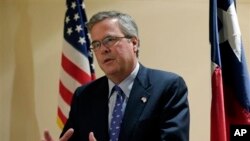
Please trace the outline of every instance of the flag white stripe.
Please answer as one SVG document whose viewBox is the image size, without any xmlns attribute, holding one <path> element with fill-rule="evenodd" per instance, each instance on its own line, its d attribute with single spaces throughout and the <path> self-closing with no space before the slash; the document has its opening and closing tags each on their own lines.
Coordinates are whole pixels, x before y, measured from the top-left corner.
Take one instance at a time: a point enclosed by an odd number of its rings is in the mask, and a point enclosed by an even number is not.
<svg viewBox="0 0 250 141">
<path fill-rule="evenodd" d="M 216 63 L 212 62 L 211 65 L 212 71 L 211 72 L 211 76 L 215 70 L 218 66 Z"/>
<path fill-rule="evenodd" d="M 73 78 L 66 72 L 65 72 L 63 68 L 61 68 L 61 74 L 60 79 L 62 84 L 72 93 L 74 93 L 74 91 L 75 91 L 77 87 L 81 86 L 81 84 Z"/>
<path fill-rule="evenodd" d="M 82 54 L 73 47 L 66 41 L 64 39 L 63 44 L 63 49 L 62 51 L 65 56 L 77 66 L 83 71 L 90 76 L 91 76 L 90 71 L 91 73 L 90 69 L 88 57 L 86 57 L 86 56 Z"/>
<path fill-rule="evenodd" d="M 70 105 L 69 105 L 63 100 L 61 96 L 59 96 L 58 104 L 60 108 L 60 109 L 64 116 L 68 118 L 68 114 L 70 110 Z"/>
</svg>

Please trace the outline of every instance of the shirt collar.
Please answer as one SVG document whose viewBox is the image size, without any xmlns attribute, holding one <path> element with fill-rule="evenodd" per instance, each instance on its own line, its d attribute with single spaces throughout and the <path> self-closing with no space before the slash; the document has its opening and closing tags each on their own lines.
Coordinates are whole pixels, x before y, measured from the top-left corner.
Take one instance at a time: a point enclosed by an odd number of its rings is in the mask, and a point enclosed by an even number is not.
<svg viewBox="0 0 250 141">
<path fill-rule="evenodd" d="M 118 85 L 122 90 L 126 96 L 127 97 L 129 97 L 130 91 L 131 91 L 134 80 L 139 70 L 139 62 L 137 62 L 136 66 L 129 76 L 126 78 Z M 115 84 L 109 79 L 108 78 L 109 90 L 109 96 L 111 96 L 111 91 Z"/>
</svg>

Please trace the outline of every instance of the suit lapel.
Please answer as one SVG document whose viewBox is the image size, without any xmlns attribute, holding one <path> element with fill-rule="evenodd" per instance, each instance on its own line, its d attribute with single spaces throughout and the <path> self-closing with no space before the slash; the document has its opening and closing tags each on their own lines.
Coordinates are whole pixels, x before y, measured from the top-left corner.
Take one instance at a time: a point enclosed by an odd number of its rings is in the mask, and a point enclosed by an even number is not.
<svg viewBox="0 0 250 141">
<path fill-rule="evenodd" d="M 145 100 L 149 99 L 150 94 L 148 93 L 148 89 L 149 91 L 151 85 L 149 82 L 147 73 L 147 69 L 140 65 L 140 69 L 138 73 L 136 78 L 135 78 L 134 82 L 130 95 L 126 108 L 122 124 L 121 129 L 120 135 L 120 139 L 124 140 L 129 140 L 129 137 L 132 135 L 134 127 L 136 126 L 136 124 L 140 117 L 147 102 Z"/>
</svg>

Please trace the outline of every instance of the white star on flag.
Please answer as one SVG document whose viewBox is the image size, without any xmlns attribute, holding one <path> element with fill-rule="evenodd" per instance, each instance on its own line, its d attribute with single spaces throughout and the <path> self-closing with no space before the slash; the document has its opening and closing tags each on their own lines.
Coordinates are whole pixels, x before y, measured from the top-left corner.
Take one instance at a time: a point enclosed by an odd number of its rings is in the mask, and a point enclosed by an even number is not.
<svg viewBox="0 0 250 141">
<path fill-rule="evenodd" d="M 71 27 L 67 29 L 67 34 L 70 35 L 71 35 L 72 31 L 73 32 Z"/>
<path fill-rule="evenodd" d="M 71 7 L 73 9 L 75 9 L 76 6 L 76 2 L 72 2 Z"/>
<path fill-rule="evenodd" d="M 67 22 L 67 25 L 70 20 L 69 16 L 67 16 L 65 20 L 66 24 Z"/>
<path fill-rule="evenodd" d="M 78 13 L 77 12 L 74 16 L 74 20 L 76 21 L 80 18 Z"/>
<path fill-rule="evenodd" d="M 82 5 L 81 5 L 84 10 L 85 8 L 85 4 L 83 2 Z"/>
<path fill-rule="evenodd" d="M 81 33 L 79 32 L 83 30 L 81 26 L 82 25 L 76 25 L 76 29 L 75 30 L 79 33 Z"/>
<path fill-rule="evenodd" d="M 220 43 L 224 42 L 228 40 L 229 43 L 232 49 L 240 62 L 241 62 L 241 34 L 239 25 L 237 15 L 235 9 L 234 3 L 232 3 L 228 9 L 227 11 L 221 10 L 223 9 L 218 9 L 218 16 L 220 20 L 221 22 L 222 20 L 223 27 L 220 31 L 219 33 L 221 38 L 220 39 Z"/>
<path fill-rule="evenodd" d="M 86 41 L 84 37 L 79 37 L 79 41 L 78 42 L 83 45 L 85 42 L 86 44 Z"/>
</svg>

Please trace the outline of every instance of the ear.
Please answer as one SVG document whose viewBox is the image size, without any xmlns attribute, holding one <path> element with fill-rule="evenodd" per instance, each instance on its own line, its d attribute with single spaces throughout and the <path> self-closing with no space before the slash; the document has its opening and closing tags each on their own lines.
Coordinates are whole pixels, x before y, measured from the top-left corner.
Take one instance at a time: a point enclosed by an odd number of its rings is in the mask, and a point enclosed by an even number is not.
<svg viewBox="0 0 250 141">
<path fill-rule="evenodd" d="M 132 44 L 133 44 L 133 48 L 135 52 L 137 51 L 140 45 L 140 41 L 139 38 L 135 37 L 134 37 L 130 39 Z"/>
</svg>

